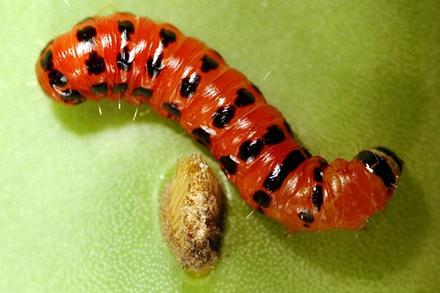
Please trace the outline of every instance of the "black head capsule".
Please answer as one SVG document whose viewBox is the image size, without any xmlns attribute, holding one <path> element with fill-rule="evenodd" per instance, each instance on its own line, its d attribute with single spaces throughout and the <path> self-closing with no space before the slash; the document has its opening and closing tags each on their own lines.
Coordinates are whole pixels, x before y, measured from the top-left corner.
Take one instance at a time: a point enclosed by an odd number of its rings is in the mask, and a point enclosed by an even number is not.
<svg viewBox="0 0 440 293">
<path fill-rule="evenodd" d="M 384 185 L 390 188 L 395 187 L 397 181 L 400 176 L 403 166 L 403 161 L 393 152 L 383 147 L 378 147 L 371 150 L 365 150 L 360 152 L 355 158 L 356 159 L 362 161 L 362 162 L 368 171 L 380 177 L 383 181 Z"/>
<path fill-rule="evenodd" d="M 397 164 L 399 175 L 402 172 L 404 163 L 402 159 L 397 156 L 394 152 L 385 147 L 384 147 L 378 146 L 380 147 L 376 147 L 375 150 L 381 152 L 381 153 L 386 155 L 386 156 Z"/>
</svg>

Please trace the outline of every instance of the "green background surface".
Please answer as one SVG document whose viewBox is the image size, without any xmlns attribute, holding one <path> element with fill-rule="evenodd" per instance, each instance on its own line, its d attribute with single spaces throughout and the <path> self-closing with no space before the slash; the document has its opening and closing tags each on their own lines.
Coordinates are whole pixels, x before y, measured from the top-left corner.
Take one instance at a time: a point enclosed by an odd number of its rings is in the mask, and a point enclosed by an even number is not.
<svg viewBox="0 0 440 293">
<path fill-rule="evenodd" d="M 440 234 L 439 158 L 440 94 L 440 1 L 73 1 L 43 1 L 1 1 L 0 98 L 0 292 L 165 292 L 169 291 L 326 292 L 426 292 L 439 290 Z M 363 148 L 384 144 L 397 152 L 406 162 L 398 191 L 385 212 L 373 218 L 365 230 L 353 232 L 298 233 L 289 236 L 281 226 L 255 213 L 246 218 L 250 211 L 232 186 L 220 174 L 228 199 L 228 213 L 221 261 L 212 273 L 205 278 L 195 279 L 183 273 L 167 250 L 160 233 L 158 207 L 160 193 L 168 172 L 182 155 L 203 151 L 180 128 L 142 107 L 136 121 L 130 120 L 136 108 L 125 103 L 120 111 L 113 102 L 101 102 L 103 116 L 99 116 L 96 103 L 87 103 L 74 108 L 57 105 L 45 97 L 36 81 L 33 64 L 46 42 L 88 15 L 106 15 L 117 11 L 129 11 L 161 21 L 172 22 L 187 34 L 200 38 L 223 54 L 229 63 L 242 71 L 261 88 L 270 102 L 281 109 L 299 138 L 310 151 L 333 159 L 340 156 L 350 158 Z M 210 159 L 211 164 L 219 175 L 217 164 Z"/>
</svg>

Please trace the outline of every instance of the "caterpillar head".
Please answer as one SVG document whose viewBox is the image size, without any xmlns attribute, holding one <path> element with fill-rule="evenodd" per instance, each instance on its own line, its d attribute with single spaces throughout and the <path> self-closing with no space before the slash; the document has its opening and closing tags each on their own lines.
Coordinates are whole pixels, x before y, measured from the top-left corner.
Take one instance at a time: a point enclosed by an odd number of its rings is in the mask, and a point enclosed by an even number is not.
<svg viewBox="0 0 440 293">
<path fill-rule="evenodd" d="M 352 160 L 336 159 L 329 164 L 321 157 L 311 157 L 296 168 L 286 180 L 276 196 L 267 197 L 272 200 L 263 213 L 276 219 L 292 231 L 304 230 L 313 231 L 322 231 L 336 228 L 343 229 L 358 229 L 364 226 L 369 218 L 384 209 L 395 191 L 398 179 L 402 171 L 403 163 L 401 159 L 391 151 L 383 147 L 376 147 L 375 149 L 362 151 Z"/>
<path fill-rule="evenodd" d="M 379 212 L 384 210 L 388 202 L 394 193 L 403 167 L 403 161 L 393 152 L 387 148 L 383 147 L 377 147 L 373 149 L 361 151 L 353 160 L 349 161 L 338 159 L 331 163 L 326 175 L 327 179 L 327 183 L 332 194 L 338 194 L 341 198 L 335 198 L 333 202 L 333 206 L 339 206 L 343 212 L 340 216 L 336 217 L 344 220 L 338 223 L 338 228 L 355 229 L 363 227 L 367 222 L 369 218 Z"/>
<path fill-rule="evenodd" d="M 395 188 L 403 168 L 403 161 L 393 152 L 387 148 L 383 147 L 377 147 L 373 149 L 361 151 L 358 155 L 356 155 L 355 159 L 362 161 L 365 167 L 369 172 L 374 174 L 380 177 L 387 188 L 391 189 Z"/>
<path fill-rule="evenodd" d="M 80 92 L 70 87 L 66 75 L 55 68 L 53 57 L 53 41 L 50 41 L 41 52 L 38 60 L 36 64 L 36 70 L 39 83 L 47 95 L 56 101 L 64 104 L 75 105 L 82 103 L 85 99 Z"/>
<path fill-rule="evenodd" d="M 335 227 L 349 229 L 357 229 L 363 227 L 367 222 L 369 218 L 379 212 L 384 210 L 387 204 L 394 192 L 403 167 L 403 162 L 395 153 L 384 147 L 377 147 L 373 149 L 361 151 L 353 160 L 349 161 L 338 159 L 332 162 L 328 168 L 324 171 L 325 192 L 325 200 L 329 201 L 326 210 L 316 217 L 322 222 L 327 222 Z"/>
</svg>

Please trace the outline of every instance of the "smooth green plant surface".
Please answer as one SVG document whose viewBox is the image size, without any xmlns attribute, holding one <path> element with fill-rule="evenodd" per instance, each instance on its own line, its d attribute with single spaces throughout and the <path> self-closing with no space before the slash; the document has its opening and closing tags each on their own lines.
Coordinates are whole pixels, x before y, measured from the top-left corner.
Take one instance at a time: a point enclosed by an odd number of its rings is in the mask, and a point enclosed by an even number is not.
<svg viewBox="0 0 440 293">
<path fill-rule="evenodd" d="M 126 292 L 165 291 L 322 292 L 415 292 L 439 291 L 440 233 L 439 159 L 440 65 L 440 5 L 437 0 L 427 1 L 397 0 L 337 1 L 75 1 L 42 1 L 1 1 L 0 87 L 2 94 L 0 101 L 0 292 Z M 211 274 L 197 280 L 183 273 L 167 250 L 160 232 L 158 206 L 161 188 L 170 169 L 181 156 L 196 152 L 206 152 L 184 134 L 179 127 L 142 107 L 135 123 L 131 118 L 136 108 L 125 103 L 120 111 L 113 102 L 101 102 L 103 117 L 99 116 L 96 103 L 86 103 L 77 107 L 58 106 L 45 97 L 36 82 L 33 64 L 46 42 L 88 15 L 109 14 L 116 11 L 128 11 L 173 23 L 186 33 L 200 38 L 223 54 L 229 63 L 242 71 L 261 88 L 270 102 L 282 110 L 298 137 L 310 151 L 333 159 L 339 156 L 350 158 L 363 148 L 384 145 L 396 151 L 406 162 L 398 191 L 385 212 L 373 218 L 365 229 L 355 232 L 298 233 L 290 236 L 279 225 L 256 213 L 247 217 L 251 210 L 245 205 L 232 185 L 220 174 L 228 198 L 228 212 L 221 261 Z M 215 161 L 211 164 L 220 175 Z"/>
</svg>

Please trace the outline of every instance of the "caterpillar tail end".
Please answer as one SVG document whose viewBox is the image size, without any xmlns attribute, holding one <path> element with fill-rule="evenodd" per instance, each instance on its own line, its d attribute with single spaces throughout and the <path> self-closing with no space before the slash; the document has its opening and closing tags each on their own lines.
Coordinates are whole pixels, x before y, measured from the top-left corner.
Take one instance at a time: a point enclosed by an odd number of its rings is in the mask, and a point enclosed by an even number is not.
<svg viewBox="0 0 440 293">
<path fill-rule="evenodd" d="M 397 183 L 400 176 L 402 172 L 404 163 L 402 159 L 397 156 L 394 152 L 385 147 L 379 146 L 373 149 L 361 151 L 355 158 L 363 162 L 363 163 L 368 170 L 381 178 L 384 184 L 387 188 L 394 189 L 397 187 Z"/>
</svg>

